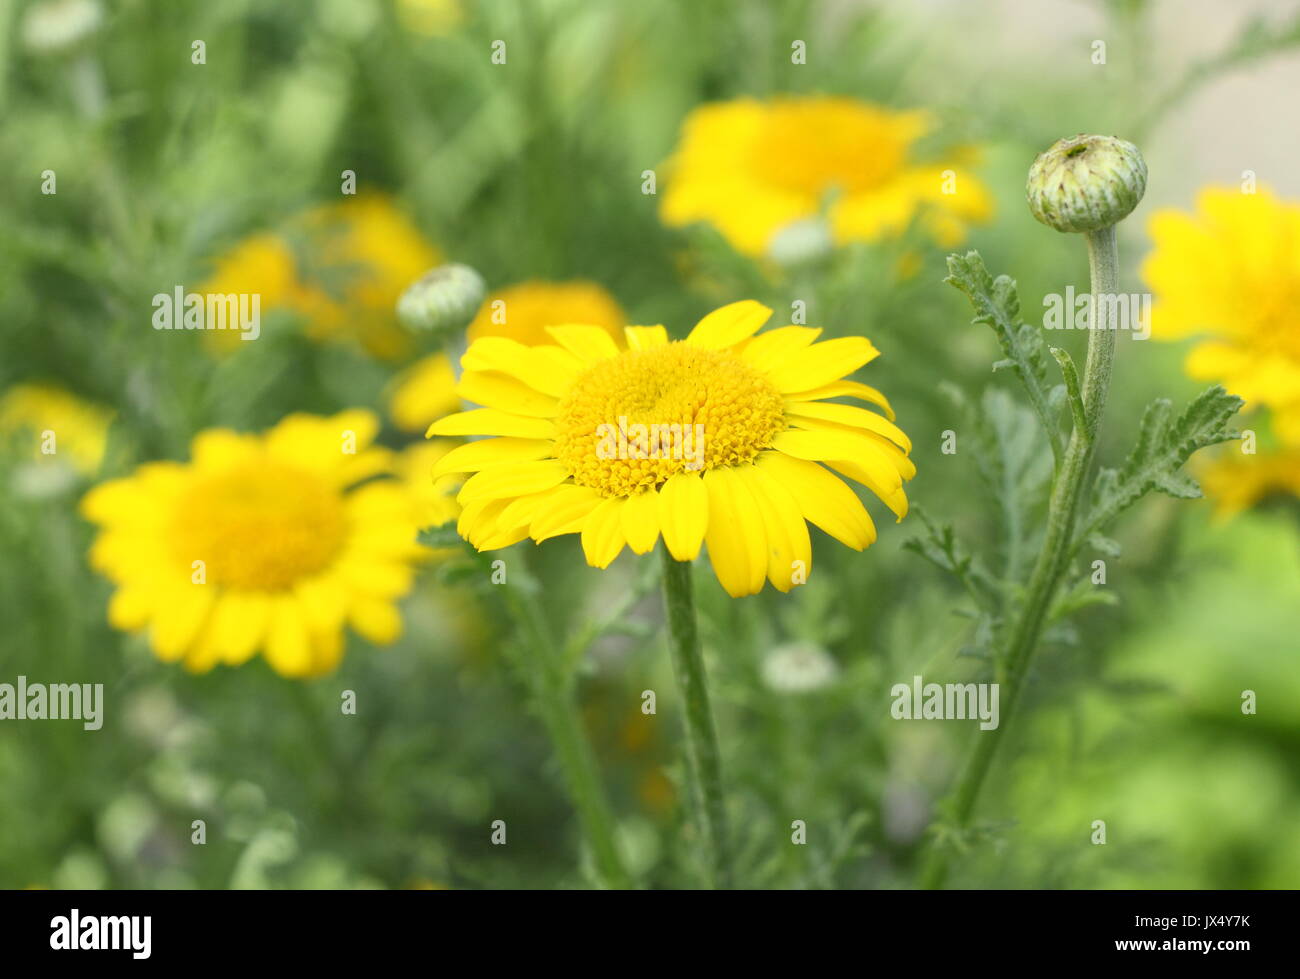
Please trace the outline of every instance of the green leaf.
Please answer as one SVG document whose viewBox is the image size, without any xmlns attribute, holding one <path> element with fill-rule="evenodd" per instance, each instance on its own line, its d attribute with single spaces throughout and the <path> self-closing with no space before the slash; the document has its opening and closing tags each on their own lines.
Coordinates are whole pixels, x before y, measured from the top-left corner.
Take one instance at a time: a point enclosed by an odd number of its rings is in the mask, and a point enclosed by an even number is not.
<svg viewBox="0 0 1300 979">
<path fill-rule="evenodd" d="M 1103 586 L 1094 585 L 1089 577 L 1085 577 L 1071 589 L 1059 595 L 1054 602 L 1049 612 L 1047 622 L 1056 623 L 1085 608 L 1097 605 L 1118 605 L 1118 599 L 1113 591 Z"/>
<path fill-rule="evenodd" d="M 1153 490 L 1182 499 L 1198 498 L 1202 495 L 1199 484 L 1180 468 L 1200 448 L 1241 437 L 1239 433 L 1227 428 L 1227 423 L 1244 402 L 1216 385 L 1203 392 L 1176 419 L 1172 413 L 1172 404 L 1166 399 L 1158 399 L 1148 406 L 1141 421 L 1137 443 L 1120 469 L 1102 469 L 1095 487 L 1091 512 L 1080 536 L 1081 540 L 1096 534 L 1116 516 Z"/>
<path fill-rule="evenodd" d="M 1121 545 L 1116 541 L 1099 533 L 1092 533 L 1086 539 L 1086 543 L 1096 551 L 1110 558 L 1118 558 L 1122 552 Z"/>
<path fill-rule="evenodd" d="M 947 261 L 949 274 L 944 280 L 965 294 L 977 313 L 972 322 L 986 325 L 993 329 L 1005 356 L 993 368 L 1010 367 L 1015 371 L 1025 388 L 1034 411 L 1049 439 L 1054 457 L 1059 459 L 1064 447 L 1059 422 L 1059 413 L 1065 399 L 1064 386 L 1050 384 L 1048 347 L 1039 329 L 1022 321 L 1015 280 L 1003 274 L 994 279 L 987 270 L 978 252 L 972 251 L 963 256 L 949 255 Z"/>
<path fill-rule="evenodd" d="M 1060 366 L 1065 383 L 1075 428 L 1081 435 L 1087 432 L 1086 414 L 1078 374 L 1072 358 L 1066 349 L 1051 347 L 1050 352 Z"/>
<path fill-rule="evenodd" d="M 979 411 L 973 411 L 963 400 L 959 402 L 969 416 L 976 449 L 975 459 L 978 470 L 998 508 L 1001 516 L 1004 566 L 1001 573 L 1006 580 L 1019 581 L 1036 545 L 1034 540 L 1039 528 L 1038 513 L 1045 495 L 1043 491 L 1051 476 L 1050 456 L 1043 452 L 1043 438 L 1029 409 L 1014 399 L 1005 389 L 990 386 L 982 395 Z"/>
<path fill-rule="evenodd" d="M 1001 587 L 977 556 L 972 555 L 962 546 L 950 524 L 935 524 L 922 508 L 913 506 L 912 513 L 925 525 L 925 536 L 908 539 L 903 544 L 904 548 L 911 550 L 957 578 L 981 608 L 996 609 L 1001 605 Z"/>
</svg>

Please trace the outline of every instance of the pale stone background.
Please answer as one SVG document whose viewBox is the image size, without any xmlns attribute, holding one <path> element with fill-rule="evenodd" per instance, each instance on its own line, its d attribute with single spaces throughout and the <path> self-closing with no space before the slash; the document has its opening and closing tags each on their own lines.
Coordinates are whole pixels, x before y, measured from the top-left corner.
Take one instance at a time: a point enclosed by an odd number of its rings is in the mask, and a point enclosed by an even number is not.
<svg viewBox="0 0 1300 979">
<path fill-rule="evenodd" d="M 1122 98 L 1122 80 L 1134 56 L 1162 90 L 1181 77 L 1186 66 L 1223 50 L 1251 18 L 1262 15 L 1274 24 L 1292 23 L 1300 12 L 1300 0 L 1152 0 L 1150 43 L 1136 46 L 1115 35 L 1102 0 L 883 0 L 877 5 L 911 26 L 927 24 L 926 38 L 934 37 L 926 71 L 938 70 L 976 99 L 996 85 L 1005 101 L 1008 74 L 1022 76 L 1028 89 L 1042 73 L 1073 78 Z M 1239 184 L 1242 170 L 1250 169 L 1285 196 L 1300 200 L 1300 47 L 1241 68 L 1231 69 L 1200 87 L 1146 137 L 1143 148 L 1153 171 L 1162 177 L 1149 188 L 1148 205 L 1188 204 L 1196 188 L 1207 183 Z M 1088 61 L 1092 39 L 1107 40 L 1107 66 L 1099 68 Z M 1074 132 L 1071 106 L 1062 105 L 1063 136 Z"/>
</svg>

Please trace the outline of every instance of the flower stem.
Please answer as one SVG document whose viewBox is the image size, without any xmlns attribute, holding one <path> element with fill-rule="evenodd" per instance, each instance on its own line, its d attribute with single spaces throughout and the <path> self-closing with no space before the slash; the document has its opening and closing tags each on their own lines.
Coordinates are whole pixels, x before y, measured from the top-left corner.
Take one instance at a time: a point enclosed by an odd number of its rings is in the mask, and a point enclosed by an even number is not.
<svg viewBox="0 0 1300 979">
<path fill-rule="evenodd" d="M 664 547 L 663 587 L 674 673 L 684 702 L 689 765 L 697 811 L 701 814 L 708 841 L 708 862 L 714 888 L 729 888 L 732 882 L 732 869 L 721 775 L 720 755 L 709 702 L 706 673 L 700 649 L 692 591 L 691 564 L 677 561 Z"/>
<path fill-rule="evenodd" d="M 631 888 L 632 882 L 615 842 L 614 822 L 600 779 L 594 755 L 576 702 L 573 675 L 551 631 L 535 595 L 525 586 L 506 586 L 508 599 L 516 620 L 527 636 L 527 646 L 517 660 L 532 690 L 543 723 L 559 762 L 569 794 L 593 854 L 598 872 L 607 888 Z"/>
<path fill-rule="evenodd" d="M 1098 322 L 1103 308 L 1114 313 L 1114 304 L 1101 304 L 1096 297 L 1118 293 L 1118 256 L 1114 226 L 1086 233 L 1089 252 L 1092 301 L 1090 312 L 1088 350 L 1082 385 L 1083 426 L 1074 426 L 1051 491 L 1044 543 L 1029 579 L 1019 617 L 996 666 L 1002 707 L 999 727 L 981 732 L 950 802 L 948 814 L 954 829 L 961 830 L 968 824 L 992 761 L 1016 707 L 1053 600 L 1069 562 L 1078 508 L 1091 464 L 1111 376 L 1116 337 L 1114 322 Z M 921 887 L 942 888 L 948 870 L 948 848 L 935 845 L 921 874 Z"/>
</svg>

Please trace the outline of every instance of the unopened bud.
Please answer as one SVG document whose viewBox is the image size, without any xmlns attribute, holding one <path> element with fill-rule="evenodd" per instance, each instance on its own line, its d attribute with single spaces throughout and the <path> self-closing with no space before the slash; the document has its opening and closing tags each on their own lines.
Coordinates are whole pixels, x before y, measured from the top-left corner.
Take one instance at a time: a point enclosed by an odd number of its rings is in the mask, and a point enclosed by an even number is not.
<svg viewBox="0 0 1300 979">
<path fill-rule="evenodd" d="M 447 334 L 463 328 L 471 321 L 483 301 L 486 291 L 484 280 L 473 268 L 462 264 L 446 264 L 432 269 L 409 287 L 398 300 L 397 311 L 402 322 L 411 329 Z"/>
<path fill-rule="evenodd" d="M 1029 171 L 1026 193 L 1031 212 L 1037 220 L 1061 232 L 1090 232 L 1113 226 L 1133 211 L 1142 198 L 1146 188 L 1147 167 L 1135 144 L 1113 137 L 1091 135 L 1080 135 L 1059 140 L 1036 158 Z"/>
</svg>

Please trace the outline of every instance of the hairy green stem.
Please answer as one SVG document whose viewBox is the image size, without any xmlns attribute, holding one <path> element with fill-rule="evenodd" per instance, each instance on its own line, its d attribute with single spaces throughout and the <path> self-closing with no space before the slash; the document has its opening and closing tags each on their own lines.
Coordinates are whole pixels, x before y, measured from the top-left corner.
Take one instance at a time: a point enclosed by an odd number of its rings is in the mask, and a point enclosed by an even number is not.
<svg viewBox="0 0 1300 979">
<path fill-rule="evenodd" d="M 630 888 L 633 884 L 615 842 L 615 825 L 600 779 L 595 758 L 576 701 L 573 674 L 551 631 L 536 597 L 528 589 L 506 586 L 511 608 L 528 641 L 520 657 L 520 665 L 531 687 L 543 722 L 560 765 L 569 794 L 592 852 L 601 880 L 609 888 Z"/>
<path fill-rule="evenodd" d="M 691 564 L 675 560 L 663 547 L 663 586 L 674 672 L 684 703 L 689 766 L 696 806 L 708 844 L 708 860 L 713 886 L 726 889 L 732 885 L 732 867 L 724 799 L 722 788 L 720 755 L 708 696 L 706 672 L 701 653 L 692 592 Z"/>
<path fill-rule="evenodd" d="M 996 666 L 1001 706 L 999 727 L 977 733 L 977 740 L 950 801 L 948 816 L 954 829 L 961 830 L 968 824 L 994 757 L 1015 710 L 1052 603 L 1069 563 L 1079 504 L 1088 477 L 1110 381 L 1116 340 L 1115 322 L 1098 322 L 1104 309 L 1114 315 L 1114 305 L 1099 303 L 1097 296 L 1118 294 L 1118 256 L 1114 226 L 1087 234 L 1092 296 L 1087 357 L 1081 391 L 1084 426 L 1074 426 L 1051 491 L 1045 538 L 1028 583 L 1019 616 Z M 948 871 L 948 847 L 935 845 L 922 872 L 921 885 L 928 888 L 942 887 Z"/>
</svg>

